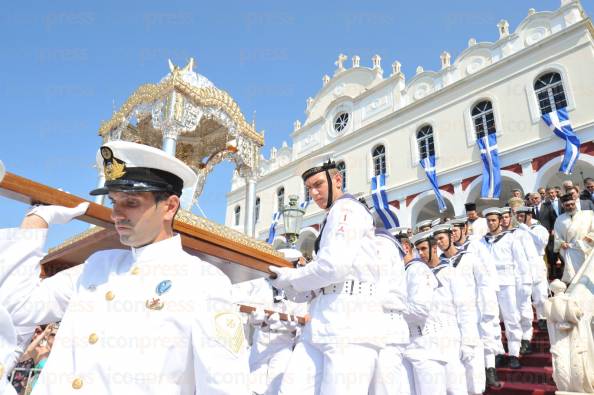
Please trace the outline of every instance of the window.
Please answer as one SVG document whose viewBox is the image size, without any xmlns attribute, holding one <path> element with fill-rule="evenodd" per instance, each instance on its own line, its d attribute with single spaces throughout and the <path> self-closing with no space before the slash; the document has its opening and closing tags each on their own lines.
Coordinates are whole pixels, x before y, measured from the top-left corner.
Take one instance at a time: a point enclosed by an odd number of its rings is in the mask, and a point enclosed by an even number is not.
<svg viewBox="0 0 594 395">
<path fill-rule="evenodd" d="M 548 73 L 541 76 L 537 79 L 534 85 L 534 89 L 538 99 L 541 114 L 546 114 L 567 106 L 566 98 L 561 77 L 559 73 L 554 72 L 552 73 Z"/>
<path fill-rule="evenodd" d="M 342 177 L 342 190 L 345 191 L 346 189 L 346 165 L 344 161 L 341 161 L 337 163 L 337 169 L 340 173 Z"/>
<path fill-rule="evenodd" d="M 304 187 L 304 199 L 305 199 L 304 201 L 306 202 L 310 200 L 311 200 L 311 195 L 310 197 L 309 189 L 306 187 Z"/>
<path fill-rule="evenodd" d="M 238 226 L 240 223 L 240 215 L 241 209 L 239 205 L 235 207 L 234 212 L 234 222 L 235 226 Z"/>
<path fill-rule="evenodd" d="M 433 131 L 431 125 L 426 125 L 420 129 L 417 133 L 417 140 L 419 151 L 419 155 L 421 160 L 422 160 L 432 155 L 435 155 L 434 141 L 433 136 Z"/>
<path fill-rule="evenodd" d="M 260 197 L 257 197 L 255 203 L 254 223 L 258 222 L 260 214 Z"/>
<path fill-rule="evenodd" d="M 348 124 L 349 118 L 349 114 L 344 112 L 342 113 L 341 113 L 335 118 L 334 123 L 334 130 L 338 133 L 342 132 L 347 126 Z"/>
<path fill-rule="evenodd" d="M 284 207 L 284 200 L 285 192 L 284 187 L 280 187 L 277 191 L 277 199 L 278 211 L 282 210 Z"/>
<path fill-rule="evenodd" d="M 488 134 L 496 133 L 496 129 L 495 125 L 494 114 L 492 107 L 492 103 L 489 101 L 482 101 L 473 107 L 471 114 L 475 130 L 476 137 L 479 138 L 485 137 Z"/>
<path fill-rule="evenodd" d="M 385 149 L 384 145 L 379 145 L 374 148 L 372 152 L 372 156 L 374 168 L 374 175 L 385 174 L 386 172 L 386 164 Z"/>
</svg>

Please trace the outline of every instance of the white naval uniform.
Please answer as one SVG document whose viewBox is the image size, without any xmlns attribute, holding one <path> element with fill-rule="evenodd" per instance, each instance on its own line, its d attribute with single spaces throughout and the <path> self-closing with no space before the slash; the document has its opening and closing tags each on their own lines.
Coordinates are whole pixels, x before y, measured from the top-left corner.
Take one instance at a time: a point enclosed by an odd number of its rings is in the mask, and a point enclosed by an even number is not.
<svg viewBox="0 0 594 395">
<path fill-rule="evenodd" d="M 520 275 L 522 284 L 531 282 L 530 272 L 526 272 L 527 262 L 518 239 L 510 232 L 502 232 L 495 236 L 487 234 L 481 240 L 489 252 L 489 264 L 494 265 L 496 269 L 499 288 L 497 295 L 501 314 L 504 322 L 508 344 L 509 355 L 518 357 L 522 335 L 522 329 L 520 325 L 520 315 L 516 298 L 516 277 Z M 499 349 L 498 353 L 503 354 L 504 352 L 501 340 L 499 326 L 499 317 L 495 317 L 492 321 L 494 332 L 498 334 Z M 487 368 L 494 367 L 494 355 L 486 354 L 486 362 Z"/>
<path fill-rule="evenodd" d="M 446 394 L 446 363 L 449 358 L 440 351 L 439 338 L 440 322 L 436 320 L 434 309 L 435 294 L 439 284 L 435 276 L 424 262 L 419 259 L 413 259 L 405 265 L 407 297 L 407 303 L 405 313 L 405 319 L 408 325 L 411 337 L 410 344 L 406 347 L 404 355 L 406 359 L 411 365 L 413 373 L 413 381 L 414 393 L 418 395 L 439 395 Z M 424 328 L 425 334 L 421 335 Z"/>
<path fill-rule="evenodd" d="M 265 318 L 263 324 L 255 325 L 253 334 L 249 360 L 251 376 L 251 390 L 256 394 L 278 394 L 283 375 L 287 368 L 295 344 L 297 328 L 295 322 L 279 322 L 273 323 Z M 297 316 L 304 316 L 307 312 L 307 303 L 295 303 L 286 299 L 281 294 L 276 294 L 268 278 L 259 278 L 254 280 L 233 284 L 235 302 Z"/>
<path fill-rule="evenodd" d="M 242 353 L 243 339 L 241 323 L 231 304 L 231 285 L 228 278 L 215 267 L 183 251 L 179 235 L 142 248 L 100 251 L 88 258 L 84 264 L 39 282 L 39 264 L 48 229 L 0 229 L 0 257 L 7 263 L 2 268 L 2 274 L 11 272 L 0 285 L 0 298 L 5 304 L 16 326 L 62 321 L 52 351 L 35 387 L 34 394 L 161 394 L 248 394 L 249 372 L 246 353 Z"/>
<path fill-rule="evenodd" d="M 488 233 L 489 229 L 487 223 L 486 218 L 482 217 L 478 217 L 474 222 L 469 222 L 469 227 L 472 235 L 474 235 L 478 237 L 482 237 Z"/>
<path fill-rule="evenodd" d="M 533 280 L 532 268 L 534 260 L 538 260 L 539 258 L 534 242 L 529 232 L 521 228 L 515 228 L 510 231 L 518 240 L 519 245 L 523 247 L 522 250 L 525 259 L 520 261 L 526 263 L 525 267 L 518 265 L 521 274 L 516 277 L 516 298 L 520 315 L 520 322 L 522 329 L 522 340 L 532 340 L 533 330 L 532 324 L 534 316 L 531 299 Z"/>
<path fill-rule="evenodd" d="M 409 329 L 403 315 L 406 308 L 407 299 L 405 270 L 399 243 L 390 235 L 381 233 L 375 237 L 378 249 L 378 255 L 382 263 L 381 283 L 379 289 L 383 299 L 383 306 L 385 318 L 384 327 L 386 331 L 386 346 L 380 350 L 373 386 L 370 390 L 370 395 L 407 395 L 414 393 L 411 387 L 413 380 L 411 367 L 404 357 L 404 352 L 409 342 Z"/>
<path fill-rule="evenodd" d="M 350 195 L 345 194 L 335 201 L 328 212 L 319 236 L 319 247 L 316 258 L 305 266 L 294 269 L 287 269 L 287 277 L 293 291 L 302 292 L 324 289 L 312 301 L 310 307 L 311 321 L 303 328 L 302 339 L 295 348 L 281 386 L 280 394 L 342 394 L 361 394 L 367 392 L 372 380 L 379 349 L 384 345 L 383 308 L 375 289 L 379 281 L 380 271 L 374 239 L 373 217 L 363 205 Z"/>
<path fill-rule="evenodd" d="M 487 359 L 485 356 L 494 360 L 494 355 L 500 352 L 501 343 L 500 341 L 501 331 L 499 326 L 494 326 L 493 322 L 498 320 L 500 315 L 499 304 L 497 298 L 497 293 L 499 290 L 498 277 L 495 265 L 491 260 L 489 253 L 479 237 L 473 236 L 466 240 L 463 245 L 459 246 L 460 250 L 465 251 L 465 260 L 473 258 L 475 270 L 473 272 L 478 294 L 477 300 L 479 309 L 479 330 L 480 338 L 483 348 L 482 353 L 484 367 Z M 477 375 L 481 374 L 477 372 L 469 382 L 469 386 L 472 384 L 474 388 L 481 388 Z M 485 386 L 484 379 L 481 387 Z"/>
<path fill-rule="evenodd" d="M 538 319 L 545 319 L 544 310 L 544 303 L 548 298 L 548 276 L 546 263 L 544 262 L 545 251 L 549 238 L 549 233 L 547 229 L 536 221 L 532 220 L 532 224 L 529 226 L 525 224 L 520 224 L 519 227 L 524 230 L 530 235 L 536 250 L 536 256 L 532 257 L 530 261 L 532 268 L 532 300 L 536 313 Z"/>
<path fill-rule="evenodd" d="M 1 304 L 0 306 L 0 394 L 5 395 L 16 395 L 16 391 L 9 381 L 8 379 L 18 359 L 17 350 L 17 333 L 9 313 Z"/>
</svg>

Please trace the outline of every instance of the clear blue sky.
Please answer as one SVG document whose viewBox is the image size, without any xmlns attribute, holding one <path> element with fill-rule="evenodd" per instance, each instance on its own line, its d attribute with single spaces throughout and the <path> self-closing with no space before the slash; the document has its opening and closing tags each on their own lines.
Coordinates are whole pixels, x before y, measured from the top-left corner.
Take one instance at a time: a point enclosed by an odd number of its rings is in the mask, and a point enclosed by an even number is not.
<svg viewBox="0 0 594 395">
<path fill-rule="evenodd" d="M 96 183 L 96 174 L 92 166 L 100 140 L 96 133 L 101 121 L 110 118 L 113 101 L 118 107 L 140 84 L 159 81 L 168 71 L 167 58 L 182 66 L 191 55 L 196 58 L 198 71 L 234 97 L 249 121 L 257 111 L 257 127 L 266 131 L 265 157 L 271 148 L 289 140 L 294 120 L 304 120 L 305 98 L 315 95 L 321 86 L 323 73 L 332 75 L 337 54 L 360 55 L 362 65 L 370 66 L 372 54 L 380 54 L 385 75 L 389 75 L 391 62 L 399 59 L 409 79 L 419 64 L 427 70 L 438 70 L 441 50 L 448 50 L 455 57 L 467 47 L 468 38 L 474 37 L 479 41 L 495 41 L 498 36 L 496 25 L 500 19 L 507 19 L 513 32 L 532 6 L 538 10 L 553 10 L 559 8 L 560 0 L 477 1 L 473 0 L 439 1 L 311 1 L 293 2 L 272 0 L 216 2 L 146 0 L 142 1 L 97 1 L 5 2 L 0 16 L 1 64 L 0 94 L 2 112 L 0 158 L 11 172 L 86 197 Z M 226 193 L 229 189 L 232 166 L 224 165 L 216 169 L 207 183 L 200 202 L 210 219 L 224 222 Z M 0 227 L 17 226 L 27 207 L 0 197 Z M 50 246 L 87 227 L 83 223 L 57 227 L 51 233 Z M 586 0 L 584 7 L 589 15 L 594 12 L 594 4 Z"/>
</svg>

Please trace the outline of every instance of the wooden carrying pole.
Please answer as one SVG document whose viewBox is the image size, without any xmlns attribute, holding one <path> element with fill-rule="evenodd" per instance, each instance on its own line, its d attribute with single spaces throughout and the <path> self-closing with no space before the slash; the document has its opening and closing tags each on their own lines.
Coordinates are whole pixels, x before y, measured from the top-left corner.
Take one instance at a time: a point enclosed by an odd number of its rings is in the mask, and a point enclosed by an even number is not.
<svg viewBox="0 0 594 395">
<path fill-rule="evenodd" d="M 276 312 L 273 310 L 269 310 L 265 309 L 264 311 L 267 316 L 269 316 L 275 313 L 278 313 L 281 321 L 297 321 L 300 325 L 304 325 L 307 323 L 308 319 L 304 317 L 294 315 L 290 315 L 285 313 Z M 239 304 L 240 312 L 245 313 L 250 313 L 256 311 L 256 307 L 251 306 L 247 305 Z"/>
<path fill-rule="evenodd" d="M 181 235 L 183 246 L 230 262 L 235 263 L 266 273 L 270 273 L 269 265 L 281 267 L 293 267 L 290 263 L 282 258 L 265 252 L 253 247 L 244 245 L 234 241 L 182 222 L 175 220 L 173 229 Z M 73 207 L 87 200 L 71 194 L 58 190 L 8 172 L 0 184 L 0 195 L 29 204 L 58 205 L 68 207 Z M 77 219 L 105 228 L 114 228 L 111 217 L 111 208 L 90 202 L 89 207 L 85 214 Z"/>
</svg>

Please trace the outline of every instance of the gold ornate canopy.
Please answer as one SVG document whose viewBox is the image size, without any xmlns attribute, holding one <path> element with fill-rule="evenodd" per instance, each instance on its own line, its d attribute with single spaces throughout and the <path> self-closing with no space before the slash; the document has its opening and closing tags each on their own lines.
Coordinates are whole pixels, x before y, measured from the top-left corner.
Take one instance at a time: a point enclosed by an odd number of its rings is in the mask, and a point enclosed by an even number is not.
<svg viewBox="0 0 594 395">
<path fill-rule="evenodd" d="M 177 141 L 175 154 L 198 174 L 198 184 L 194 193 L 194 200 L 201 194 L 207 175 L 215 165 L 226 159 L 233 161 L 241 172 L 255 172 L 258 166 L 259 152 L 264 143 L 263 135 L 256 131 L 254 125 L 247 122 L 237 104 L 228 93 L 215 87 L 207 78 L 193 71 L 194 61 L 192 57 L 184 68 L 179 68 L 169 61 L 170 73 L 157 84 L 146 84 L 139 87 L 113 115 L 111 119 L 101 124 L 99 134 L 104 141 L 119 140 L 133 141 L 155 147 L 161 148 L 165 138 L 171 138 Z"/>
</svg>

